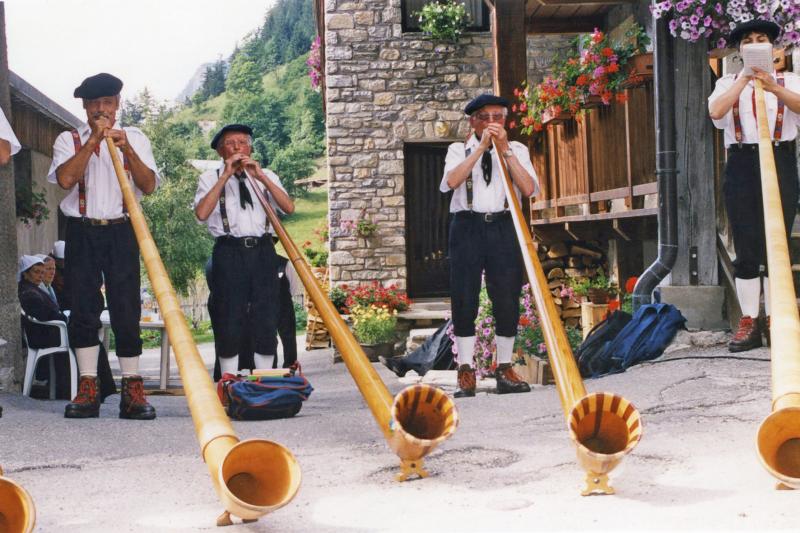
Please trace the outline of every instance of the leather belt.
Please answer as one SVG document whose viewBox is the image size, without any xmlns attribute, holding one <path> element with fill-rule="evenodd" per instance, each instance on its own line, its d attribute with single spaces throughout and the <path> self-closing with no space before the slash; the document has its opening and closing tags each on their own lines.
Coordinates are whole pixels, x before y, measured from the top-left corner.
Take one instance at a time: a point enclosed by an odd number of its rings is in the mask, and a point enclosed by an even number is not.
<svg viewBox="0 0 800 533">
<path fill-rule="evenodd" d="M 746 144 L 733 144 L 727 147 L 728 152 L 758 152 L 759 148 L 759 143 L 748 143 Z M 783 141 L 775 143 L 772 143 L 774 150 L 794 150 L 795 146 L 795 140 Z"/>
<path fill-rule="evenodd" d="M 93 226 L 105 226 L 125 223 L 129 222 L 130 218 L 127 214 L 117 218 L 111 219 L 99 219 L 84 217 L 70 217 L 84 225 Z"/>
<path fill-rule="evenodd" d="M 490 223 L 510 217 L 510 211 L 506 210 L 504 211 L 489 213 L 485 213 L 473 211 L 459 211 L 455 213 L 455 217 L 478 219 L 486 223 Z"/>
<path fill-rule="evenodd" d="M 266 235 L 259 237 L 250 236 L 242 237 L 236 237 L 225 235 L 227 236 L 221 236 L 216 238 L 216 243 L 228 246 L 236 246 L 246 248 L 255 248 L 267 241 L 268 236 Z"/>
</svg>

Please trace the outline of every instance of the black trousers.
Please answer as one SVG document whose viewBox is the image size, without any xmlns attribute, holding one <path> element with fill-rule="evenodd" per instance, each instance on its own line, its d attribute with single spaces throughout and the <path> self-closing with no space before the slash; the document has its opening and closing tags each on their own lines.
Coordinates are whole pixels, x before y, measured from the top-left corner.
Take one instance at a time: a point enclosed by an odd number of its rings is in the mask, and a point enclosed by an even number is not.
<svg viewBox="0 0 800 533">
<path fill-rule="evenodd" d="M 759 162 L 758 151 L 745 146 L 743 150 L 729 149 L 724 175 L 723 193 L 732 233 L 736 258 L 733 263 L 735 277 L 743 279 L 753 279 L 759 276 L 759 267 L 767 263 Z M 797 162 L 793 144 L 788 144 L 774 150 L 775 161 L 778 177 L 784 222 L 788 239 L 790 235 L 796 211 L 798 198 L 798 183 Z"/>
<path fill-rule="evenodd" d="M 243 338 L 248 328 L 252 335 L 254 352 L 267 355 L 275 355 L 277 350 L 276 334 L 278 310 L 278 280 L 276 271 L 277 255 L 270 239 L 260 239 L 258 247 L 246 248 L 233 241 L 217 239 L 212 254 L 212 265 L 210 283 L 209 312 L 214 333 L 216 354 L 224 359 L 239 354 Z"/>
<path fill-rule="evenodd" d="M 495 323 L 495 333 L 500 336 L 512 337 L 516 335 L 519 316 L 519 301 L 523 277 L 523 267 L 520 249 L 510 216 L 486 223 L 480 216 L 473 216 L 469 213 L 456 213 L 451 222 L 449 233 L 450 279 L 452 315 L 455 335 L 463 337 L 474 336 L 481 284 L 481 273 L 485 274 L 488 295 L 491 301 Z"/>
<path fill-rule="evenodd" d="M 105 226 L 87 226 L 79 218 L 69 217 L 67 221 L 65 245 L 65 285 L 72 306 L 68 328 L 71 345 L 76 348 L 98 346 L 98 330 L 101 326 L 100 315 L 105 305 L 101 288 L 104 284 L 111 325 L 116 341 L 116 352 L 119 357 L 139 356 L 142 351 L 139 322 L 141 314 L 140 289 L 140 266 L 138 245 L 130 222 Z"/>
</svg>

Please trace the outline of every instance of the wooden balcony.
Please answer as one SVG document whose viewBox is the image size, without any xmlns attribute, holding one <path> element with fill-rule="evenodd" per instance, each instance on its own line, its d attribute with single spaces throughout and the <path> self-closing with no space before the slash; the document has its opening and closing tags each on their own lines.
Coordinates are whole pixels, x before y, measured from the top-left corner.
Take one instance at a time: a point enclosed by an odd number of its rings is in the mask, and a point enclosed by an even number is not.
<svg viewBox="0 0 800 533">
<path fill-rule="evenodd" d="M 594 108 L 578 120 L 574 119 L 558 124 L 549 124 L 529 142 L 533 163 L 540 181 L 541 193 L 530 201 L 531 225 L 538 234 L 556 229 L 564 230 L 574 237 L 573 230 L 579 227 L 583 233 L 577 237 L 586 238 L 585 230 L 595 231 L 604 227 L 624 236 L 639 225 L 624 221 L 646 217 L 654 219 L 657 213 L 655 198 L 657 187 L 655 172 L 655 135 L 653 90 L 651 81 L 640 86 L 628 89 L 628 102 Z M 645 202 L 646 195 L 652 195 L 651 201 Z"/>
</svg>

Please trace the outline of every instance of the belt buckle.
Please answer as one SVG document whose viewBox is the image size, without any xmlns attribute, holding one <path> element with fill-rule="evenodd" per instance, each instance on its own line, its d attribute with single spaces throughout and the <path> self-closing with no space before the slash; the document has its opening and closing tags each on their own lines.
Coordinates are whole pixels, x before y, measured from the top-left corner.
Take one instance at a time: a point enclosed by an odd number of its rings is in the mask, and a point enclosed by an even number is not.
<svg viewBox="0 0 800 533">
<path fill-rule="evenodd" d="M 246 248 L 253 248 L 257 246 L 258 244 L 258 239 L 254 237 L 244 237 L 242 241 L 243 246 Z"/>
<path fill-rule="evenodd" d="M 109 220 L 107 219 L 93 219 L 92 222 L 93 225 L 101 226 L 105 226 L 109 225 Z"/>
<path fill-rule="evenodd" d="M 484 222 L 489 223 L 493 222 L 494 219 L 493 214 L 494 213 L 485 213 L 483 216 Z"/>
</svg>

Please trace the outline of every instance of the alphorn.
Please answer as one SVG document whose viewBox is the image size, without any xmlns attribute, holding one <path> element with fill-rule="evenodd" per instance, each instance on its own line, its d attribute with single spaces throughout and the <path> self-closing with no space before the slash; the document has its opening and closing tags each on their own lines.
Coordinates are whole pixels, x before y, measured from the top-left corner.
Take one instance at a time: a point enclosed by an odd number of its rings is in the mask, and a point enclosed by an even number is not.
<svg viewBox="0 0 800 533">
<path fill-rule="evenodd" d="M 28 492 L 19 485 L 8 478 L 3 476 L 2 468 L 0 468 L 0 533 L 27 533 L 32 532 L 35 524 L 35 507 L 32 499 Z"/>
<path fill-rule="evenodd" d="M 508 169 L 503 158 L 499 157 L 502 180 L 531 288 L 540 317 L 540 321 L 556 386 L 568 424 L 570 437 L 576 446 L 578 462 L 586 472 L 586 488 L 581 492 L 584 496 L 595 493 L 614 494 L 614 489 L 608 485 L 608 473 L 640 442 L 642 429 L 639 412 L 629 401 L 618 395 L 605 392 L 587 394 L 563 325 L 557 312 L 528 227 L 523 217 L 519 201 L 514 191 Z M 493 140 L 495 153 L 500 154 Z"/>
<path fill-rule="evenodd" d="M 800 318 L 797 305 L 780 194 L 762 82 L 756 78 L 755 85 L 756 111 L 759 136 L 759 157 L 770 294 L 771 298 L 771 336 L 772 412 L 761 424 L 757 436 L 757 446 L 760 460 L 768 472 L 779 480 L 778 488 L 800 488 Z"/>
<path fill-rule="evenodd" d="M 196 434 L 215 489 L 225 510 L 217 520 L 217 525 L 231 525 L 231 514 L 251 522 L 289 503 L 299 488 L 301 477 L 299 465 L 291 452 L 280 444 L 260 439 L 239 440 L 217 395 L 213 383 L 190 332 L 177 298 L 142 212 L 133 192 L 112 139 L 107 137 L 108 147 L 145 266 L 169 335 L 170 341 L 179 369 Z"/>
<path fill-rule="evenodd" d="M 425 478 L 428 474 L 422 461 L 435 447 L 453 434 L 458 424 L 458 414 L 453 400 L 439 388 L 423 384 L 407 387 L 399 393 L 393 399 L 386 386 L 371 364 L 357 341 L 322 288 L 272 207 L 264 196 L 258 183 L 249 173 L 245 172 L 254 191 L 288 256 L 342 356 L 344 362 L 390 447 L 400 458 L 400 471 L 395 478 L 399 481 L 404 481 L 414 474 Z"/>
</svg>

